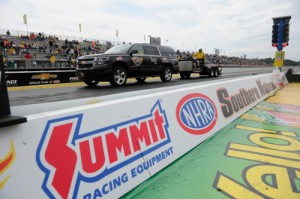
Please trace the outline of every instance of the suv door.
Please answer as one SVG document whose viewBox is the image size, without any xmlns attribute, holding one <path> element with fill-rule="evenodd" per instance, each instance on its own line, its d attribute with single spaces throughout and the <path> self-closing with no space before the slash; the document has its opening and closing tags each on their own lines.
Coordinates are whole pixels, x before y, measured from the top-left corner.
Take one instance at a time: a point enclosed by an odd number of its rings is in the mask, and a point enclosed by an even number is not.
<svg viewBox="0 0 300 199">
<path fill-rule="evenodd" d="M 148 61 L 146 56 L 145 58 L 144 49 L 142 45 L 134 45 L 130 51 L 134 51 L 135 50 L 139 53 L 132 54 L 130 64 L 129 71 L 130 75 L 135 76 L 139 76 L 146 68 L 149 63 L 149 59 Z"/>
<path fill-rule="evenodd" d="M 160 74 L 162 70 L 162 65 L 160 64 L 161 62 L 161 57 L 159 52 L 156 46 L 149 45 L 145 45 L 143 46 L 145 55 L 147 62 L 146 70 L 148 74 L 155 75 Z"/>
<path fill-rule="evenodd" d="M 164 46 L 158 46 L 159 51 L 162 56 L 162 60 L 164 63 L 168 62 L 166 63 L 171 63 L 173 67 L 173 72 L 176 73 L 178 72 L 178 67 L 179 69 L 177 56 L 175 52 L 172 48 Z"/>
</svg>

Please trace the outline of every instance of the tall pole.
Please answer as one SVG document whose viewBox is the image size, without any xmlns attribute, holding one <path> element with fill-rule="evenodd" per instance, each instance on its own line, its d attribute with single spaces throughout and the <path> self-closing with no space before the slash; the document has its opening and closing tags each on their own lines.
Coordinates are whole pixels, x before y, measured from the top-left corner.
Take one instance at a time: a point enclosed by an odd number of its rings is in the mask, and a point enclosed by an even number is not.
<svg viewBox="0 0 300 199">
<path fill-rule="evenodd" d="M 118 45 L 119 43 L 118 30 L 117 28 L 116 32 L 117 42 Z"/>
<path fill-rule="evenodd" d="M 80 22 L 79 26 L 79 30 L 81 34 L 81 42 L 83 42 L 82 37 L 82 24 Z"/>
<path fill-rule="evenodd" d="M 26 24 L 27 28 L 27 38 L 28 36 L 28 25 L 27 18 L 27 14 L 24 14 L 23 17 L 23 23 Z"/>
</svg>

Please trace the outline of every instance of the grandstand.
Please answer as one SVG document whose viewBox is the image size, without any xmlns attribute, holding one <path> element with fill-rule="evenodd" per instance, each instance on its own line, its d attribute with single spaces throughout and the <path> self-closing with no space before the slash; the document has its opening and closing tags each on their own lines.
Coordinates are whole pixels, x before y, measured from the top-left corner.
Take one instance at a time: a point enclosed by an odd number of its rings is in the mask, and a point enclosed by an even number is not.
<svg viewBox="0 0 300 199">
<path fill-rule="evenodd" d="M 77 57 L 83 55 L 97 53 L 103 53 L 112 46 L 117 44 L 116 42 L 101 40 L 76 38 L 76 37 L 65 36 L 50 34 L 31 32 L 30 33 L 19 31 L 9 31 L 4 29 L 0 29 L 0 50 L 2 49 L 6 71 L 13 71 L 55 70 L 75 70 Z M 271 66 L 258 59 L 249 59 L 234 57 L 221 56 L 214 54 L 206 54 L 207 62 L 209 63 L 218 64 L 222 66 L 238 66 L 236 67 L 245 66 Z M 27 59 L 24 57 L 26 52 L 31 53 L 31 59 Z"/>
<path fill-rule="evenodd" d="M 74 70 L 76 66 L 76 60 L 78 56 L 96 53 L 102 53 L 112 46 L 114 42 L 85 39 L 81 41 L 77 38 L 73 37 L 59 36 L 53 34 L 35 33 L 32 32 L 29 34 L 19 31 L 10 31 L 1 29 L 0 32 L 0 48 L 4 56 L 4 61 L 6 70 L 14 71 L 25 70 L 51 70 L 55 69 L 60 70 Z M 26 59 L 25 56 L 26 52 L 30 52 L 31 58 Z"/>
</svg>

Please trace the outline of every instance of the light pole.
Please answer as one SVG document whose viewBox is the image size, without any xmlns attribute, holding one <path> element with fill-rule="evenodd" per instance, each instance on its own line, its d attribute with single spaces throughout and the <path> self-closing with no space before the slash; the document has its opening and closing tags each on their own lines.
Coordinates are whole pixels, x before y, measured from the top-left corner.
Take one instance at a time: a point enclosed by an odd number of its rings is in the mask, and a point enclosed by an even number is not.
<svg viewBox="0 0 300 199">
<path fill-rule="evenodd" d="M 117 28 L 116 32 L 117 42 L 118 45 L 119 43 L 118 30 Z"/>
<path fill-rule="evenodd" d="M 80 22 L 79 24 L 79 30 L 81 34 L 81 42 L 83 42 L 82 35 L 82 27 Z"/>
<path fill-rule="evenodd" d="M 27 14 L 24 14 L 23 17 L 23 21 L 25 25 L 26 23 L 27 29 L 27 38 L 28 36 L 28 25 L 27 18 Z"/>
</svg>

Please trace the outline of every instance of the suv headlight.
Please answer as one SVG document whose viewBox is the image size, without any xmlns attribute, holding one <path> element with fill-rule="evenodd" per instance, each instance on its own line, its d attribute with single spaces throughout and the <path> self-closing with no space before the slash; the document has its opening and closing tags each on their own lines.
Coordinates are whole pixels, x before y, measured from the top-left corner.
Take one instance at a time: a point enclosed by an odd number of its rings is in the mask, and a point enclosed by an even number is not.
<svg viewBox="0 0 300 199">
<path fill-rule="evenodd" d="M 102 64 L 104 63 L 104 62 L 109 60 L 109 57 L 98 57 L 100 58 L 96 58 L 94 62 L 96 63 L 94 64 L 99 64 L 97 65 Z"/>
</svg>

